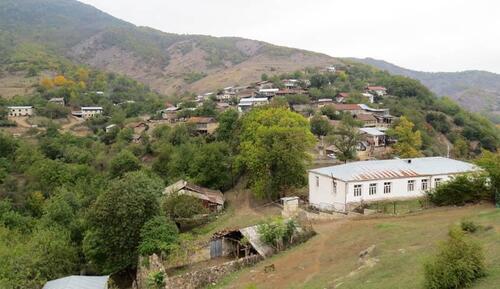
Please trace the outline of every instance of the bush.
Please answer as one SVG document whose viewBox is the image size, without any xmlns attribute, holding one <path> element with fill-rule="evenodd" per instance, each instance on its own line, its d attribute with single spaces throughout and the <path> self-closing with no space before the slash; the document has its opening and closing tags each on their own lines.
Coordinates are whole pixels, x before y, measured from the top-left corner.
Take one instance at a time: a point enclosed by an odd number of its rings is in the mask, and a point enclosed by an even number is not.
<svg viewBox="0 0 500 289">
<path fill-rule="evenodd" d="M 463 205 L 467 203 L 474 203 L 483 200 L 492 200 L 493 198 L 487 179 L 484 175 L 461 175 L 440 185 L 428 194 L 431 202 L 439 206 L 458 205 Z"/>
<path fill-rule="evenodd" d="M 259 225 L 258 226 L 258 231 L 261 236 L 260 237 L 261 241 L 265 243 L 274 247 L 275 249 L 280 250 L 285 246 L 292 243 L 292 237 L 297 226 L 294 220 L 289 220 L 285 221 L 281 218 L 277 218 L 275 219 L 271 219 Z"/>
<path fill-rule="evenodd" d="M 186 195 L 175 193 L 171 193 L 164 199 L 163 203 L 163 207 L 165 214 L 169 216 L 175 220 L 181 218 L 191 218 L 197 215 L 208 214 L 208 209 L 204 207 L 202 201 L 194 197 Z"/>
<path fill-rule="evenodd" d="M 478 244 L 467 238 L 461 230 L 454 229 L 449 231 L 449 238 L 446 243 L 441 244 L 439 251 L 436 256 L 429 260 L 424 264 L 425 288 L 432 289 L 447 289 L 462 288 L 471 285 L 473 281 L 481 277 L 485 276 L 485 259 L 481 248 Z"/>
<path fill-rule="evenodd" d="M 165 286 L 165 275 L 163 272 L 159 271 L 157 272 L 152 272 L 148 275 L 147 282 L 147 288 L 150 289 L 157 289 L 161 288 Z"/>
<path fill-rule="evenodd" d="M 463 220 L 460 224 L 461 228 L 464 232 L 473 233 L 477 231 L 481 226 L 472 221 Z"/>
<path fill-rule="evenodd" d="M 177 243 L 179 231 L 175 223 L 169 219 L 163 216 L 157 216 L 145 223 L 141 230 L 141 241 L 139 245 L 139 253 L 142 255 L 150 255 L 154 253 L 169 253 L 170 249 L 173 244 Z"/>
</svg>

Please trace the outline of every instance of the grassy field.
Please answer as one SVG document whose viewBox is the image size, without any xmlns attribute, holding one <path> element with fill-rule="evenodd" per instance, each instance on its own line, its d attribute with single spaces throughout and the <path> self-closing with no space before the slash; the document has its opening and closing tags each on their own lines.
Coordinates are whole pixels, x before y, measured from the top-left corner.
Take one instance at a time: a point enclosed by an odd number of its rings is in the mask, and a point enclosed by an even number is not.
<svg viewBox="0 0 500 289">
<path fill-rule="evenodd" d="M 372 289 L 385 288 L 423 288 L 423 270 L 422 263 L 435 252 L 439 241 L 445 240 L 449 228 L 464 219 L 471 220 L 485 226 L 493 226 L 490 230 L 475 233 L 472 237 L 483 245 L 488 265 L 488 276 L 477 282 L 472 288 L 499 288 L 500 280 L 500 210 L 490 205 L 479 205 L 459 208 L 436 208 L 402 216 L 388 216 L 351 220 L 344 220 L 314 225 L 318 235 L 307 242 L 264 261 L 254 267 L 243 270 L 229 276 L 219 284 L 210 288 L 250 288 L 257 289 L 288 288 L 295 289 L 304 288 L 308 289 L 333 288 L 368 288 Z M 368 263 L 360 262 L 358 253 L 375 244 L 375 250 L 370 254 Z M 276 272 L 264 273 L 264 266 L 274 263 Z"/>
</svg>

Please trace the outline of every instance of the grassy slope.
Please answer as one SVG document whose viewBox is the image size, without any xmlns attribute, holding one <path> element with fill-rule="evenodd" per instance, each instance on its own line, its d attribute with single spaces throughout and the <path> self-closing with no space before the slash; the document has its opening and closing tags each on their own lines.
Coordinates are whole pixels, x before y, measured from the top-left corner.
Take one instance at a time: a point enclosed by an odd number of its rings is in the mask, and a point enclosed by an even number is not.
<svg viewBox="0 0 500 289">
<path fill-rule="evenodd" d="M 464 218 L 469 218 L 482 224 L 494 226 L 494 229 L 476 234 L 474 238 L 484 245 L 489 269 L 489 275 L 475 284 L 472 288 L 495 288 L 500 282 L 500 211 L 486 205 L 459 208 L 442 208 L 428 210 L 417 214 L 399 217 L 390 217 L 319 224 L 314 226 L 319 234 L 306 243 L 267 260 L 252 268 L 246 269 L 230 276 L 215 288 L 245 288 L 251 284 L 260 289 L 273 288 L 305 288 L 309 289 L 324 288 L 422 288 L 423 275 L 422 262 L 435 251 L 437 242 L 445 239 L 448 228 Z M 376 248 L 371 256 L 379 260 L 374 267 L 366 267 L 359 269 L 361 265 L 358 261 L 358 253 L 374 244 Z M 276 265 L 276 273 L 264 273 L 263 267 L 272 263 Z"/>
</svg>

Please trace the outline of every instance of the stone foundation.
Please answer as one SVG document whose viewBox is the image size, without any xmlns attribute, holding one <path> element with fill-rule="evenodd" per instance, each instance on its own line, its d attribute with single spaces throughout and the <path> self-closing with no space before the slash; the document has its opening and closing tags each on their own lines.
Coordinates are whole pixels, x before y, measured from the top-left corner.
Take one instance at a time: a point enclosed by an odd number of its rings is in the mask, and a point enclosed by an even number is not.
<svg viewBox="0 0 500 289">
<path fill-rule="evenodd" d="M 218 265 L 187 273 L 170 277 L 167 277 L 165 289 L 194 289 L 203 288 L 211 284 L 216 283 L 227 275 L 240 269 L 254 265 L 263 259 L 260 255 L 255 255 L 224 263 L 225 264 Z"/>
</svg>

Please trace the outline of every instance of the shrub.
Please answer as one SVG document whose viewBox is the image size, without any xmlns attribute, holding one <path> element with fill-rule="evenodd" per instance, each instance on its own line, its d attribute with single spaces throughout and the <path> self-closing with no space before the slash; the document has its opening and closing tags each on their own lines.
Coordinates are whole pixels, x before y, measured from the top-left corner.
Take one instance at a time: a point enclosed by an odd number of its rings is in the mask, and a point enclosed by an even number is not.
<svg viewBox="0 0 500 289">
<path fill-rule="evenodd" d="M 145 223 L 141 230 L 141 241 L 139 245 L 139 253 L 142 255 L 150 255 L 154 253 L 169 253 L 173 244 L 177 243 L 179 231 L 175 223 L 169 219 L 163 216 L 157 216 Z"/>
<path fill-rule="evenodd" d="M 465 232 L 473 233 L 477 231 L 481 226 L 472 221 L 463 220 L 460 224 L 461 229 Z"/>
<path fill-rule="evenodd" d="M 493 199 L 488 183 L 487 178 L 483 175 L 474 175 L 470 176 L 466 175 L 461 175 L 440 185 L 428 194 L 431 202 L 439 206 L 456 205 L 463 205 L 467 203 L 471 203 L 478 202 L 485 199 L 489 200 Z"/>
<path fill-rule="evenodd" d="M 289 220 L 285 221 L 281 218 L 277 218 L 275 219 L 269 219 L 268 221 L 261 223 L 258 227 L 258 231 L 261 236 L 260 237 L 261 241 L 267 244 L 272 246 L 278 250 L 280 250 L 285 246 L 292 242 L 292 237 L 297 226 L 294 220 Z"/>
<path fill-rule="evenodd" d="M 441 245 L 439 250 L 436 256 L 429 260 L 424 265 L 425 282 L 424 284 L 426 289 L 445 289 L 462 288 L 471 285 L 473 281 L 485 275 L 485 263 L 482 249 L 478 244 L 467 238 L 461 230 L 453 229 L 449 233 L 449 237 L 447 241 Z"/>
<path fill-rule="evenodd" d="M 165 286 L 165 275 L 163 272 L 159 271 L 157 272 L 152 272 L 148 275 L 147 282 L 147 288 L 150 289 L 157 289 L 161 288 Z"/>
<path fill-rule="evenodd" d="M 167 196 L 162 203 L 165 214 L 169 216 L 175 220 L 179 218 L 191 218 L 197 215 L 208 214 L 208 209 L 204 207 L 202 201 L 192 196 L 184 195 L 176 193 L 172 193 Z"/>
</svg>

